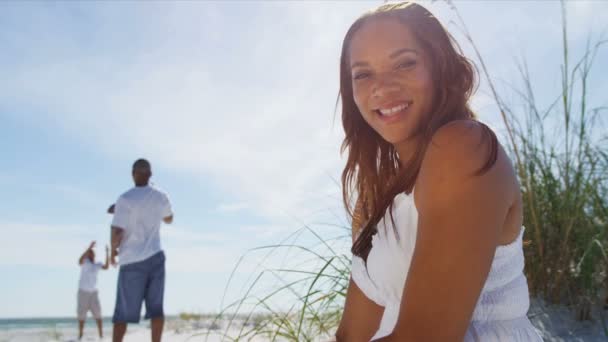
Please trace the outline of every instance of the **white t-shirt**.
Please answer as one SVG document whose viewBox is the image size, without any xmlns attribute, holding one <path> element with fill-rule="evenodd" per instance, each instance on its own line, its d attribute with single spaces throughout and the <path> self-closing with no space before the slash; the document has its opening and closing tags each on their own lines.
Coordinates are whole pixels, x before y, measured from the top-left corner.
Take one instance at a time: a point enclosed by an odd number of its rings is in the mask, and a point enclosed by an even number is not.
<svg viewBox="0 0 608 342">
<path fill-rule="evenodd" d="M 116 202 L 114 216 L 112 226 L 124 229 L 124 234 L 119 249 L 119 264 L 124 265 L 137 262 L 142 261 L 161 251 L 160 236 L 159 232 L 162 219 L 172 215 L 172 211 L 170 202 L 166 194 L 158 189 L 151 186 L 144 186 L 133 188 L 121 195 Z"/>
<path fill-rule="evenodd" d="M 99 270 L 103 267 L 103 263 L 93 263 L 86 257 L 81 267 L 81 271 L 79 285 L 79 289 L 83 291 L 90 292 L 97 292 L 97 277 Z"/>
</svg>

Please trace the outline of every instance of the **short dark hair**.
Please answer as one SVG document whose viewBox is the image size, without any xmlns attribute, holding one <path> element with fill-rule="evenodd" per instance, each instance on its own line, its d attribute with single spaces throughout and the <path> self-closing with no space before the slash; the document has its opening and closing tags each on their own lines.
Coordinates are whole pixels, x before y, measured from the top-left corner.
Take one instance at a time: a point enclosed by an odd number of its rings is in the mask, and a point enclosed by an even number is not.
<svg viewBox="0 0 608 342">
<path fill-rule="evenodd" d="M 151 171 L 151 166 L 148 160 L 141 158 L 139 159 L 137 159 L 133 164 L 133 171 L 137 170 L 140 171 Z"/>
</svg>

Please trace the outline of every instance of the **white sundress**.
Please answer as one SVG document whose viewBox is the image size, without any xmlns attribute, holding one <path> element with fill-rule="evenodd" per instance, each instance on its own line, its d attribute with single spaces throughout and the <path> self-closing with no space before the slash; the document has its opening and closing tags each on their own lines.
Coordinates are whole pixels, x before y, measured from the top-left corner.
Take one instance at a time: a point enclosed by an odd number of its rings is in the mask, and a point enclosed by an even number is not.
<svg viewBox="0 0 608 342">
<path fill-rule="evenodd" d="M 372 237 L 372 246 L 367 261 L 367 268 L 361 257 L 353 256 L 351 274 L 353 280 L 366 296 L 379 305 L 385 307 L 379 328 L 372 339 L 376 339 L 389 335 L 396 326 L 403 289 L 414 249 L 416 239 L 418 215 L 413 198 L 413 193 L 409 195 L 402 193 L 395 197 L 393 204 L 393 216 L 399 239 L 395 236 L 388 211 L 378 225 L 378 232 Z M 527 281 L 523 273 L 524 261 L 522 243 L 523 227 L 518 238 L 508 245 L 497 247 L 488 277 L 484 285 L 465 336 L 464 341 L 481 341 L 485 342 L 504 341 L 514 342 L 525 341 L 543 341 L 527 317 L 529 306 L 529 295 Z M 391 270 L 403 270 L 403 272 L 395 272 Z"/>
</svg>

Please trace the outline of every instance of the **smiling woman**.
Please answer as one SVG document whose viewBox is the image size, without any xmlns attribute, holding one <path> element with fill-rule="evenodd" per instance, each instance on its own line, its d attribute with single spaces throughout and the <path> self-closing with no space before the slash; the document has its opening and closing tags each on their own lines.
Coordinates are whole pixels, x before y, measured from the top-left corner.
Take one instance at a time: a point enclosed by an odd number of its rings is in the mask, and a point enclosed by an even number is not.
<svg viewBox="0 0 608 342">
<path fill-rule="evenodd" d="M 353 220 L 353 256 L 351 278 L 342 319 L 336 335 L 338 341 L 516 341 L 536 341 L 540 338 L 526 316 L 529 305 L 527 281 L 523 273 L 522 228 L 522 205 L 518 182 L 510 160 L 490 129 L 476 120 L 468 104 L 474 85 L 474 67 L 460 52 L 456 44 L 435 17 L 419 4 L 402 3 L 382 6 L 358 19 L 349 29 L 343 43 L 340 70 L 340 89 L 345 137 L 342 147 L 349 154 L 342 178 L 344 203 Z"/>
</svg>

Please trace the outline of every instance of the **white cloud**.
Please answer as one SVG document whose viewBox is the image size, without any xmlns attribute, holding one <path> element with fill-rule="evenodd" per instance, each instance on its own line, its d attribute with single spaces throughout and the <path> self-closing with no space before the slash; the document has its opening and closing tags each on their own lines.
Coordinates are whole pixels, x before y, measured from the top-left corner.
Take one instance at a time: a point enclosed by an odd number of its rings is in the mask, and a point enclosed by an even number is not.
<svg viewBox="0 0 608 342">
<path fill-rule="evenodd" d="M 103 261 L 105 242 L 109 236 L 109 231 L 106 226 L 28 224 L 9 222 L 0 222 L 0 232 L 5 238 L 0 240 L 0 265 L 17 266 L 37 266 L 55 268 L 74 268 L 76 261 L 92 240 L 97 240 L 96 250 L 98 261 Z M 248 247 L 242 243 L 256 240 L 256 236 L 242 242 L 235 241 L 234 235 L 227 231 L 207 232 L 200 232 L 190 228 L 172 227 L 163 227 L 161 233 L 163 246 L 168 256 L 167 267 L 173 272 L 209 273 L 216 272 L 226 272 L 233 267 L 238 257 Z"/>
<path fill-rule="evenodd" d="M 331 180 L 338 178 L 342 162 L 338 155 L 342 132 L 338 113 L 334 124 L 334 107 L 338 85 L 338 60 L 341 41 L 348 26 L 361 12 L 378 3 L 307 3 L 252 5 L 253 15 L 237 11 L 246 4 L 221 6 L 199 3 L 184 3 L 121 7 L 110 4 L 77 6 L 96 26 L 81 25 L 93 31 L 88 38 L 80 36 L 76 26 L 64 20 L 68 12 L 41 6 L 28 6 L 26 23 L 6 30 L 2 38 L 13 51 L 26 56 L 22 61 L 1 63 L 0 100 L 12 109 L 25 109 L 13 115 L 31 115 L 28 120 L 42 120 L 99 147 L 112 158 L 130 160 L 135 155 L 145 155 L 166 169 L 195 175 L 202 181 L 215 182 L 231 193 L 237 204 L 221 204 L 215 209 L 225 213 L 248 209 L 277 223 L 293 222 L 291 217 L 306 219 L 322 210 L 340 210 L 339 187 Z M 491 72 L 503 76 L 502 70 L 513 70 L 514 66 L 495 56 L 507 53 L 514 40 L 503 41 L 510 29 L 484 14 L 488 8 L 462 3 L 461 10 L 478 43 L 493 62 Z M 520 19 L 519 30 L 529 30 L 531 38 L 556 30 L 533 20 L 539 6 L 527 8 L 505 4 L 499 6 Z M 499 116 L 483 112 L 493 110 L 493 98 L 479 92 L 472 105 L 481 112 L 481 118 L 495 128 L 501 126 Z M 573 5 L 573 26 L 593 15 L 596 4 Z M 454 17 L 444 4 L 427 4 L 446 24 Z M 555 6 L 543 6 L 551 13 L 559 13 Z"/>
<path fill-rule="evenodd" d="M 128 7 L 128 11 L 110 4 L 78 7 L 98 24 L 89 41 L 81 39 L 74 27 L 63 23 L 65 13 L 34 6 L 27 11 L 37 22 L 29 22 L 21 32 L 14 28 L 3 36 L 15 50 L 26 55 L 25 63 L 3 63 L 0 100 L 14 107 L 34 108 L 31 120 L 44 120 L 99 146 L 114 159 L 131 159 L 135 155 L 145 155 L 167 169 L 199 175 L 201 181 L 212 181 L 234 194 L 239 202 L 248 203 L 255 212 L 273 220 L 285 220 L 287 215 L 301 216 L 334 205 L 336 201 L 310 201 L 311 196 L 340 193 L 329 177 L 338 177 L 342 162 L 338 155 L 341 133 L 339 114 L 333 128 L 334 105 L 338 86 L 338 54 L 343 35 L 354 18 L 377 3 L 318 3 L 265 4 L 251 16 L 237 10 L 245 4 L 221 6 L 186 3 Z M 497 21 L 493 26 L 482 8 L 477 13 L 462 3 L 465 18 L 490 59 L 507 51 L 514 41 L 503 42 L 509 31 Z M 556 30 L 529 18 L 539 13 L 536 5 L 532 14 L 517 6 L 505 4 L 501 7 L 520 19 L 519 30 L 529 30 L 533 36 Z M 573 5 L 573 26 L 593 14 L 596 5 Z M 443 4 L 427 4 L 447 22 L 454 17 Z M 511 70 L 513 64 L 495 63 L 493 71 Z M 476 100 L 481 107 L 492 102 L 478 95 Z M 543 6 L 551 13 L 560 13 L 554 6 Z M 244 26 L 231 26 L 241 19 Z"/>
<path fill-rule="evenodd" d="M 199 23 L 206 7 L 194 6 L 188 16 L 181 6 L 166 15 L 152 10 L 145 27 L 155 27 L 149 23 L 156 20 L 178 33 L 215 29 L 215 37 L 210 40 L 187 41 L 181 46 L 166 42 L 167 37 L 156 31 L 158 44 L 151 44 L 127 61 L 107 55 L 90 54 L 67 42 L 73 33 L 60 30 L 48 32 L 49 54 L 64 49 L 69 52 L 70 60 L 40 58 L 34 63 L 3 70 L 4 81 L 0 81 L 4 99 L 14 104 L 25 104 L 38 110 L 37 115 L 49 115 L 44 119 L 55 121 L 64 129 L 102 147 L 109 154 L 121 159 L 143 154 L 166 168 L 200 175 L 201 180 L 210 179 L 238 196 L 238 200 L 249 204 L 261 215 L 274 219 L 285 219 L 285 213 L 299 216 L 328 204 L 301 200 L 311 195 L 326 193 L 333 186 L 329 175 L 337 177 L 341 162 L 339 157 L 340 131 L 339 120 L 332 129 L 335 99 L 338 87 L 338 57 L 340 41 L 351 19 L 343 13 L 350 7 L 318 4 L 314 5 L 270 6 L 271 16 L 255 19 L 255 43 L 231 42 L 232 51 L 224 52 L 212 45 L 240 34 Z M 28 44 L 31 40 L 25 37 L 20 48 L 30 51 L 37 51 Z M 282 18 L 283 28 L 278 31 L 273 23 L 276 17 Z M 320 11 L 320 7 L 340 7 L 334 12 Z M 117 31 L 129 23 L 114 22 Z M 223 53 L 235 64 L 226 65 Z M 360 11 L 352 8 L 353 16 Z M 110 15 L 99 20 L 110 20 Z"/>
<path fill-rule="evenodd" d="M 165 239 L 173 244 L 180 245 L 193 245 L 206 244 L 227 243 L 231 238 L 230 232 L 216 231 L 200 231 L 193 227 L 169 226 L 164 225 L 161 229 L 161 233 L 163 240 Z"/>
<path fill-rule="evenodd" d="M 240 203 L 223 203 L 217 206 L 217 211 L 221 213 L 232 213 L 244 210 L 249 208 L 250 206 L 249 204 L 242 202 Z"/>
<path fill-rule="evenodd" d="M 277 219 L 280 211 L 301 215 L 312 204 L 302 201 L 302 197 L 318 191 L 323 192 L 332 185 L 327 173 L 337 177 L 341 164 L 338 154 L 341 134 L 339 119 L 332 129 L 334 103 L 338 85 L 338 55 L 342 37 L 351 21 L 361 12 L 376 3 L 287 4 L 267 6 L 259 18 L 249 18 L 256 27 L 249 32 L 238 32 L 220 19 L 231 11 L 200 5 L 154 6 L 145 7 L 146 16 L 137 19 L 136 24 L 147 30 L 145 35 L 125 21 L 126 16 L 115 17 L 118 7 L 104 6 L 99 21 L 106 23 L 113 22 L 114 30 L 104 29 L 96 37 L 104 43 L 122 29 L 131 34 L 141 52 L 129 54 L 119 51 L 98 55 L 76 45 L 74 33 L 62 28 L 56 17 L 40 16 L 45 24 L 59 24 L 59 29 L 46 32 L 45 55 L 58 56 L 47 60 L 41 58 L 3 72 L 5 81 L 0 84 L 9 103 L 34 101 L 32 105 L 45 111 L 69 131 L 99 145 L 109 154 L 124 158 L 144 154 L 167 168 L 195 173 L 211 179 L 252 205 L 263 215 Z M 491 42 L 503 28 L 493 27 L 478 39 L 487 51 L 498 42 Z M 26 35 L 19 47 L 31 52 L 40 52 Z M 231 39 L 255 37 L 255 42 Z M 526 21 L 533 29 L 535 21 Z M 428 5 L 442 11 L 442 6 Z"/>
<path fill-rule="evenodd" d="M 101 259 L 104 247 L 102 243 L 107 237 L 108 231 L 107 227 L 100 226 L 30 224 L 11 222 L 0 222 L 0 232 L 4 237 L 0 242 L 0 265 L 24 265 L 45 266 L 53 268 L 62 268 L 66 267 L 73 268 L 78 258 L 87 247 L 92 240 L 96 240 L 100 243 L 96 246 L 97 260 Z"/>
</svg>

